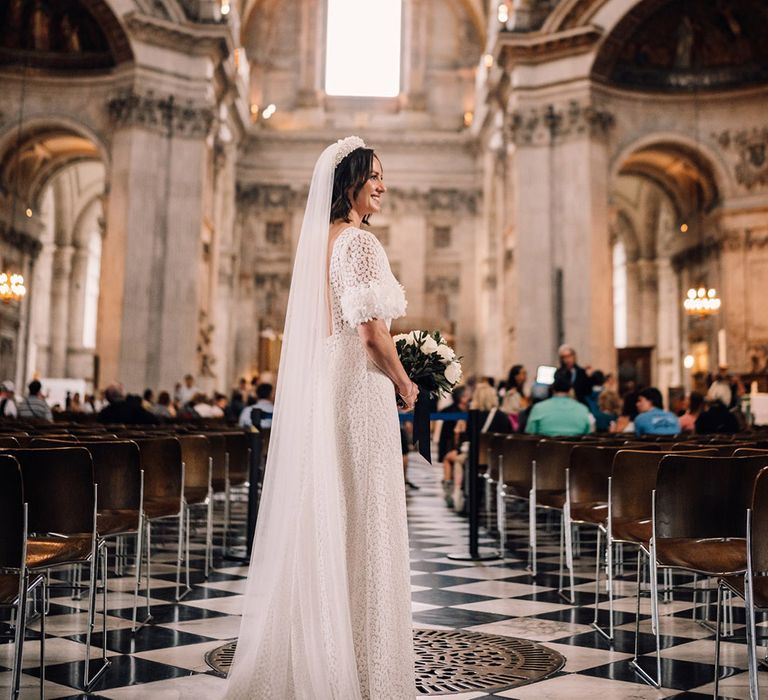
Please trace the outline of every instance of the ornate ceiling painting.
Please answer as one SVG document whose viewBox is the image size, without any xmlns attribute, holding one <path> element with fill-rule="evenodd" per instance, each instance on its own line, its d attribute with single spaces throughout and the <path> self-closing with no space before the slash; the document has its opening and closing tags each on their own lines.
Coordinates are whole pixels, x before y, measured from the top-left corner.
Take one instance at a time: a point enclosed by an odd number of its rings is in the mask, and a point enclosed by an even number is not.
<svg viewBox="0 0 768 700">
<path fill-rule="evenodd" d="M 10 0 L 0 7 L 0 63 L 22 64 L 34 68 L 61 71 L 93 71 L 106 70 L 123 61 L 131 59 L 131 51 L 126 37 L 108 6 L 100 0 L 59 0 L 47 2 L 43 0 Z"/>
<path fill-rule="evenodd" d="M 768 5 L 760 0 L 651 0 L 639 5 L 625 16 L 605 43 L 595 63 L 593 75 L 596 79 L 634 89 L 659 89 L 667 91 L 684 91 L 733 88 L 768 82 L 768 46 L 762 30 L 768 21 Z"/>
</svg>

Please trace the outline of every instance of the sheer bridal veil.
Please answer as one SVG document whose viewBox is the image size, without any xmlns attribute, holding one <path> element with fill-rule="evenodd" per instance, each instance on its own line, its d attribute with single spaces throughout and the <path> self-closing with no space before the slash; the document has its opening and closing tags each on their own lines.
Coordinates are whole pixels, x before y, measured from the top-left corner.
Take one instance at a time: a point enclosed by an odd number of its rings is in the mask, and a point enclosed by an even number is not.
<svg viewBox="0 0 768 700">
<path fill-rule="evenodd" d="M 343 511 L 337 466 L 331 395 L 327 384 L 325 352 L 330 320 L 327 299 L 327 254 L 331 200 L 335 167 L 348 154 L 365 144 L 357 137 L 348 137 L 326 148 L 315 165 L 295 260 L 286 317 L 273 421 L 263 489 L 244 601 L 244 610 L 235 658 L 227 685 L 226 697 L 235 700 L 356 700 L 361 698 L 352 637 L 347 580 Z"/>
</svg>

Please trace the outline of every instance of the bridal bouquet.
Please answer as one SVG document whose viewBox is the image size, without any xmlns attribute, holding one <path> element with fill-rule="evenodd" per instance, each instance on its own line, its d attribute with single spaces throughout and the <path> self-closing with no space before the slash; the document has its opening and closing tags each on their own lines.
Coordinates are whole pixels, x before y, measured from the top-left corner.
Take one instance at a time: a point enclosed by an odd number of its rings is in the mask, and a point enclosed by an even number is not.
<svg viewBox="0 0 768 700">
<path fill-rule="evenodd" d="M 462 371 L 460 359 L 438 331 L 415 330 L 408 333 L 395 336 L 394 340 L 399 357 L 409 377 L 421 388 L 427 390 L 433 399 L 452 390 L 462 378 Z"/>
</svg>

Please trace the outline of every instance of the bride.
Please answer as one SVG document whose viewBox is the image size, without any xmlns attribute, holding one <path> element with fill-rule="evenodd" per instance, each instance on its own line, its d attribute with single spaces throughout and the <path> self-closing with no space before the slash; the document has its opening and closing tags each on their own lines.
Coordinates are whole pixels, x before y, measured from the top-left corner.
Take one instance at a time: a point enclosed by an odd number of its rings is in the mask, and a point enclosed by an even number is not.
<svg viewBox="0 0 768 700">
<path fill-rule="evenodd" d="M 373 234 L 362 228 L 379 209 L 386 190 L 380 159 L 359 137 L 350 136 L 326 148 L 315 165 L 297 251 L 289 297 L 271 439 L 239 639 L 225 697 L 235 700 L 412 700 L 415 696 L 407 530 L 396 392 L 410 409 L 419 391 L 403 370 L 389 332 L 390 320 L 405 315 L 405 293 L 392 274 L 384 249 Z"/>
</svg>

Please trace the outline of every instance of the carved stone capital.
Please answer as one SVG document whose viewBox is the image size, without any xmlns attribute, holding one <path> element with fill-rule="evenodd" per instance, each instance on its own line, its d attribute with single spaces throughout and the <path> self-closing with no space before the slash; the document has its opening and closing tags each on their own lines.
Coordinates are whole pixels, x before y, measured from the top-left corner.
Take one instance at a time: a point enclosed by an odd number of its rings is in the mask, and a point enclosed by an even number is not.
<svg viewBox="0 0 768 700">
<path fill-rule="evenodd" d="M 264 289 L 274 291 L 281 291 L 285 292 L 290 289 L 291 273 L 258 273 L 254 275 L 254 284 L 257 289 Z"/>
<path fill-rule="evenodd" d="M 460 289 L 460 281 L 458 273 L 451 275 L 428 275 L 425 280 L 425 290 L 427 293 L 448 294 L 457 294 Z"/>
<path fill-rule="evenodd" d="M 763 227 L 759 228 L 746 230 L 746 244 L 748 250 L 765 250 L 768 246 L 768 227 Z"/>
<path fill-rule="evenodd" d="M 748 190 L 756 186 L 768 186 L 768 127 L 755 127 L 751 129 L 733 130 L 726 130 L 719 133 L 713 133 L 712 136 L 723 149 L 730 152 L 737 158 L 733 166 L 735 177 L 738 183 Z"/>
<path fill-rule="evenodd" d="M 189 101 L 181 103 L 172 95 L 165 97 L 156 96 L 152 90 L 142 94 L 128 90 L 110 99 L 106 105 L 111 120 L 117 128 L 136 127 L 142 128 L 169 136 L 188 138 L 204 138 L 210 133 L 214 119 L 214 110 L 209 105 L 196 105 Z"/>
<path fill-rule="evenodd" d="M 286 210 L 302 204 L 302 193 L 298 192 L 287 185 L 257 184 L 247 184 L 237 183 L 237 205 L 248 208 L 252 207 L 262 210 Z"/>
<path fill-rule="evenodd" d="M 513 111 L 508 120 L 509 136 L 516 145 L 544 145 L 564 140 L 586 136 L 593 137 L 605 137 L 614 124 L 614 118 L 611 113 L 590 102 L 571 101 L 560 105 L 550 104 Z"/>
<path fill-rule="evenodd" d="M 719 244 L 722 251 L 727 252 L 739 252 L 744 249 L 746 241 L 746 233 L 744 230 L 734 229 L 726 230 L 720 235 Z"/>
<path fill-rule="evenodd" d="M 409 211 L 449 212 L 453 214 L 461 214 L 475 215 L 478 211 L 481 194 L 479 190 L 445 189 L 432 189 L 424 191 L 414 189 L 408 190 L 390 187 L 386 205 L 395 213 Z"/>
</svg>

